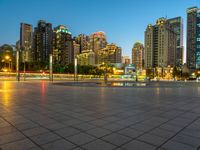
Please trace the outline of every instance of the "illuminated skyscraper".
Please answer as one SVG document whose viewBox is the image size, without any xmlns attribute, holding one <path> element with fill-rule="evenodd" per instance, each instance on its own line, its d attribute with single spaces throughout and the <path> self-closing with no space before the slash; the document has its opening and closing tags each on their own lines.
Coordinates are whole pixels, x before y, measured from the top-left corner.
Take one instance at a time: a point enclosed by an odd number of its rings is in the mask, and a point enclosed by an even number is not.
<svg viewBox="0 0 200 150">
<path fill-rule="evenodd" d="M 176 37 L 177 35 L 173 28 L 173 27 L 166 18 L 161 18 L 157 20 L 156 25 L 153 26 L 149 24 L 145 32 L 145 57 L 144 61 L 145 65 L 145 68 L 160 67 L 164 67 L 171 66 L 171 67 L 175 66 L 176 60 L 176 43 L 177 39 Z"/>
<path fill-rule="evenodd" d="M 154 26 L 153 26 L 150 24 L 149 24 L 145 32 L 145 56 L 144 60 L 145 68 L 150 68 L 154 67 L 153 60 L 154 54 L 153 56 L 154 47 L 155 47 L 153 43 L 154 39 L 153 40 L 154 34 Z"/>
<path fill-rule="evenodd" d="M 192 69 L 200 69 L 200 9 L 196 7 L 192 7 L 187 9 L 187 64 L 188 68 Z"/>
<path fill-rule="evenodd" d="M 100 50 L 98 50 L 98 64 L 107 63 L 122 63 L 122 49 L 115 44 L 107 44 L 106 47 Z"/>
<path fill-rule="evenodd" d="M 22 54 L 21 56 L 22 62 L 28 62 L 32 61 L 33 56 L 32 51 L 32 38 L 33 30 L 32 25 L 25 23 L 21 23 L 20 26 L 20 47 Z"/>
<path fill-rule="evenodd" d="M 78 35 L 75 39 L 76 43 L 80 45 L 80 53 L 85 50 L 88 50 L 89 49 L 90 41 L 89 36 L 83 35 L 85 34 L 82 34 Z"/>
<path fill-rule="evenodd" d="M 183 53 L 184 49 L 183 44 L 183 21 L 181 17 L 175 17 L 177 18 L 168 19 L 169 23 L 170 23 L 174 30 L 177 35 L 177 39 L 176 44 L 177 44 L 176 53 L 176 66 L 180 67 L 181 66 L 183 65 Z"/>
<path fill-rule="evenodd" d="M 50 23 L 46 23 L 45 21 L 41 20 L 38 23 L 37 27 L 34 30 L 34 42 L 33 40 L 34 48 L 33 46 L 34 52 L 34 58 L 33 56 L 34 61 L 44 62 L 48 63 L 49 61 L 49 55 L 52 54 L 52 41 L 53 37 L 52 24 Z"/>
<path fill-rule="evenodd" d="M 135 65 L 137 69 L 142 69 L 144 64 L 144 47 L 142 43 L 138 42 L 136 42 L 133 47 L 132 52 L 132 64 L 134 64 Z"/>
<path fill-rule="evenodd" d="M 97 65 L 99 61 L 98 58 L 98 51 L 105 48 L 107 44 L 107 42 L 106 37 L 104 32 L 97 32 L 93 33 L 90 37 L 90 48 L 95 54 L 95 62 Z"/>
<path fill-rule="evenodd" d="M 59 26 L 54 28 L 53 37 L 53 53 L 54 63 L 58 63 L 64 66 L 65 65 L 70 65 L 68 64 L 73 63 L 74 59 L 73 42 L 72 35 L 70 31 L 64 26 L 63 25 L 59 25 Z"/>
<path fill-rule="evenodd" d="M 93 33 L 90 37 L 90 50 L 91 48 L 94 52 L 98 52 L 97 51 L 106 47 L 107 43 L 106 37 L 104 32 L 97 32 Z"/>
</svg>

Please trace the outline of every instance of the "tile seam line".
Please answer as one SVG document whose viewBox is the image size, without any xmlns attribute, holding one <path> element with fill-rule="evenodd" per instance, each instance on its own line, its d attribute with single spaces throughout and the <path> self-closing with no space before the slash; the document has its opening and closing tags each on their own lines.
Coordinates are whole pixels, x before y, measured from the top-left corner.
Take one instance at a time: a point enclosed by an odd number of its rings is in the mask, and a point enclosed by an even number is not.
<svg viewBox="0 0 200 150">
<path fill-rule="evenodd" d="M 181 117 L 181 114 L 173 118 L 168 120 L 169 121 L 164 122 L 161 124 L 155 127 L 148 131 L 147 131 L 140 135 L 134 138 L 132 138 L 132 140 L 136 140 L 139 141 L 138 138 L 144 135 L 149 133 L 155 129 L 158 128 L 166 123 L 179 117 L 180 115 Z M 161 146 L 157 146 L 155 149 L 155 150 L 159 150 L 157 149 L 159 148 L 163 145 L 161 143 Z M 120 146 L 120 148 L 129 143 L 129 142 L 125 143 L 124 144 Z M 145 142 L 143 143 L 145 143 L 155 147 L 155 145 Z M 199 119 L 197 118 L 196 118 L 195 121 Z M 183 113 L 185 113 L 189 112 L 187 111 L 185 112 Z M 121 131 L 120 129 L 119 131 Z"/>
<path fill-rule="evenodd" d="M 200 117 L 198 117 L 195 119 L 187 125 L 180 130 L 174 135 L 167 140 L 155 149 L 156 150 L 157 150 L 162 147 L 162 146 L 168 142 L 176 136 L 181 132 L 188 127 L 193 123 L 199 119 L 200 119 Z M 182 144 L 184 144 L 183 142 Z M 179 143 L 179 142 L 178 141 L 178 143 Z M 189 146 L 189 145 L 188 144 L 188 146 Z"/>
<path fill-rule="evenodd" d="M 68 140 L 64 137 L 62 136 L 50 129 L 45 127 L 45 126 L 42 125 L 37 122 L 31 120 L 32 122 L 36 124 L 40 127 L 45 128 L 47 130 L 51 133 L 55 134 L 56 135 L 62 139 L 66 140 L 66 141 L 71 143 L 72 144 L 73 144 L 77 147 L 82 148 L 80 146 L 75 143 L 72 142 Z M 52 141 L 50 142 L 48 142 L 42 145 L 48 144 L 52 142 L 54 142 Z M 58 139 L 54 140 L 54 141 L 58 141 L 60 139 Z M 39 147 L 43 150 L 43 149 L 39 144 Z M 37 136 L 39 135 L 35 135 L 35 137 Z M 31 141 L 33 140 L 30 138 L 28 138 L 32 140 Z M 23 114 L 22 116 L 24 117 Z M 38 134 L 41 135 L 43 134 Z M 44 134 L 46 134 L 45 132 Z M 34 137 L 33 135 L 32 137 Z"/>
<path fill-rule="evenodd" d="M 7 122 L 19 132 L 23 135 L 33 143 L 41 149 L 43 149 L 43 148 L 29 137 L 22 132 L 22 131 L 17 128 L 11 123 L 4 118 L 5 117 L 0 116 L 3 120 Z"/>
</svg>

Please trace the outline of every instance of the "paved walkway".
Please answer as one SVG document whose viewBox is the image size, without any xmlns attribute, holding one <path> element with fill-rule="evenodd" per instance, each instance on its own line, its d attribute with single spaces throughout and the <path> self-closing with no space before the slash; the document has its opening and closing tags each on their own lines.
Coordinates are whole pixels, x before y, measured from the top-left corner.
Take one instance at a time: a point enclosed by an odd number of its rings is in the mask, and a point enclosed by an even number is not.
<svg viewBox="0 0 200 150">
<path fill-rule="evenodd" d="M 91 87 L 65 86 L 57 84 L 50 84 L 47 82 L 26 82 L 22 83 L 12 82 L 0 82 L 0 149 L 5 150 L 38 150 L 40 149 L 53 150 L 109 150 L 197 150 L 200 145 L 200 85 L 195 84 L 185 84 L 167 83 L 167 86 L 159 86 L 123 88 L 111 87 Z"/>
</svg>

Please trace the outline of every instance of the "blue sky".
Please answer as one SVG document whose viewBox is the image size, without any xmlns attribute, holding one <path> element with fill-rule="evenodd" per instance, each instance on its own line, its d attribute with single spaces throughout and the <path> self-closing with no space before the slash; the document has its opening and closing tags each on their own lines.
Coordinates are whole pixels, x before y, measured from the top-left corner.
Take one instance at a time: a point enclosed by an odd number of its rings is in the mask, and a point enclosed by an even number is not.
<svg viewBox="0 0 200 150">
<path fill-rule="evenodd" d="M 66 25 L 70 29 L 74 36 L 75 36 L 81 33 L 90 34 L 96 31 L 104 31 L 106 34 L 108 42 L 117 44 L 122 47 L 123 51 L 123 55 L 131 55 L 131 50 L 134 43 L 138 41 L 144 42 L 144 33 L 146 26 L 150 23 L 154 24 L 157 18 L 164 17 L 170 18 L 179 16 L 183 16 L 184 22 L 186 22 L 186 9 L 192 6 L 200 6 L 200 1 L 198 0 L 126 0 L 29 0 L 0 0 L 0 45 L 5 44 L 3 43 L 14 44 L 19 38 L 19 26 L 20 22 L 24 22 L 32 24 L 34 26 L 36 26 L 38 20 L 43 19 L 54 24 L 52 26 L 56 26 L 60 24 Z M 186 30 L 186 23 L 184 25 L 184 30 Z"/>
</svg>

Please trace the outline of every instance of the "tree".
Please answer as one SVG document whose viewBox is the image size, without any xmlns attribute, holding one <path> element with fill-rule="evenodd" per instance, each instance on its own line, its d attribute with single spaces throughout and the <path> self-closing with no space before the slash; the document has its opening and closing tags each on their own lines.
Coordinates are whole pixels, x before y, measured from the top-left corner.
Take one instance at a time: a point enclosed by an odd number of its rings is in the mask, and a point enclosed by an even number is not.
<svg viewBox="0 0 200 150">
<path fill-rule="evenodd" d="M 154 72 L 154 77 L 158 77 L 158 69 L 159 68 L 155 67 Z"/>
<path fill-rule="evenodd" d="M 176 67 L 174 67 L 173 70 L 173 78 L 178 77 L 180 78 L 182 76 L 182 72 L 180 68 Z"/>
<path fill-rule="evenodd" d="M 1 46 L 0 49 L 0 70 L 7 64 L 11 63 L 13 67 L 12 69 L 14 69 L 15 64 L 15 60 L 14 51 L 12 46 L 7 44 L 5 44 Z M 6 56 L 10 57 L 8 58 L 10 59 L 6 59 Z"/>
<path fill-rule="evenodd" d="M 146 69 L 146 76 L 152 79 L 154 78 L 154 70 L 150 69 Z"/>
<path fill-rule="evenodd" d="M 185 72 L 183 72 L 182 75 L 183 78 L 188 79 L 189 77 L 189 73 Z"/>
</svg>

